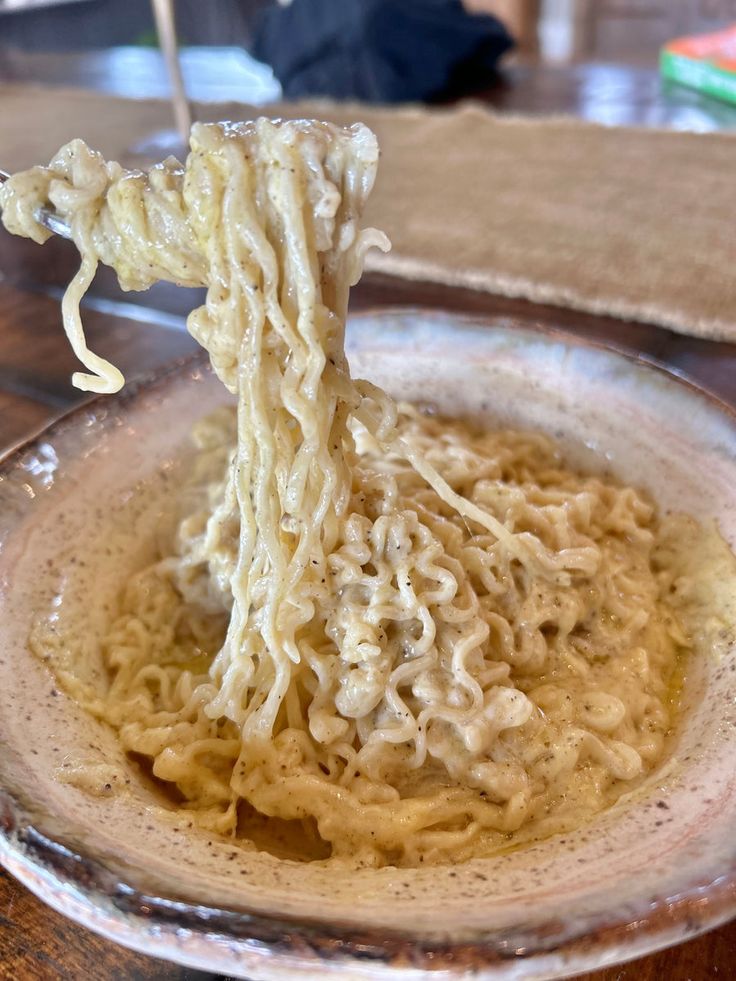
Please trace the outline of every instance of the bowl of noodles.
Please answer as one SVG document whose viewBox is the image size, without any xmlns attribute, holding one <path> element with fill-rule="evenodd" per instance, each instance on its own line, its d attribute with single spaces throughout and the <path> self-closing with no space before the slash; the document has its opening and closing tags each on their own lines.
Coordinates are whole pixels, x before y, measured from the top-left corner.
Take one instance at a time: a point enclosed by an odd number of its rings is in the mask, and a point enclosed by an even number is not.
<svg viewBox="0 0 736 981">
<path fill-rule="evenodd" d="M 48 200 L 69 223 L 83 261 L 64 303 L 66 332 L 88 372 L 74 377 L 80 387 L 103 393 L 3 462 L 0 481 L 4 642 L 0 670 L 2 863 L 50 904 L 124 945 L 191 965 L 242 977 L 414 978 L 435 970 L 446 976 L 554 977 L 632 958 L 717 924 L 734 913 L 736 785 L 736 558 L 736 424 L 728 408 L 663 371 L 553 333 L 428 311 L 386 311 L 345 320 L 347 293 L 368 246 L 386 241 L 357 222 L 375 170 L 378 149 L 366 128 L 264 121 L 195 127 L 187 165 L 169 161 L 147 174 L 124 172 L 75 141 L 49 164 L 13 179 L 2 203 L 8 228 L 41 239 L 37 203 Z M 141 289 L 157 278 L 208 286 L 207 302 L 188 322 L 208 354 L 114 395 L 123 376 L 86 348 L 78 303 L 100 260 L 115 267 L 124 286 Z"/>
</svg>

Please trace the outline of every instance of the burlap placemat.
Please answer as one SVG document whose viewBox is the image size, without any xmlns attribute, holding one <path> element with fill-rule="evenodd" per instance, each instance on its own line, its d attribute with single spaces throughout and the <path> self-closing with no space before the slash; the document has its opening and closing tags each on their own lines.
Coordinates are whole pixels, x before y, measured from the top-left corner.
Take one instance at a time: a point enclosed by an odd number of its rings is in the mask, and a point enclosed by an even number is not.
<svg viewBox="0 0 736 981">
<path fill-rule="evenodd" d="M 537 301 L 656 323 L 684 333 L 736 341 L 736 136 L 602 127 L 572 120 L 500 117 L 472 104 L 455 110 L 431 111 L 414 107 L 397 110 L 317 103 L 269 109 L 269 114 L 320 116 L 340 122 L 363 120 L 377 132 L 382 148 L 381 170 L 367 220 L 386 231 L 394 244 L 391 254 L 370 256 L 370 267 L 409 278 L 457 284 Z M 111 158 L 124 158 L 128 149 L 156 129 L 172 126 L 170 110 L 166 102 L 126 100 L 93 92 L 0 85 L 0 166 L 11 170 L 46 160 L 59 145 L 77 134 Z M 259 111 L 237 104 L 196 106 L 198 119 L 247 118 Z"/>
</svg>

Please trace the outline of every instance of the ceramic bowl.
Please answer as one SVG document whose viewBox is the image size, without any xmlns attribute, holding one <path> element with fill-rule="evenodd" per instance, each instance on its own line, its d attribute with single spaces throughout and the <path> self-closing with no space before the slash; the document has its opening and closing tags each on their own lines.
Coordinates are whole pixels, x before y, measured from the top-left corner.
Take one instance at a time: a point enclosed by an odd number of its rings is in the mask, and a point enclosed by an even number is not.
<svg viewBox="0 0 736 981">
<path fill-rule="evenodd" d="M 420 977 L 547 978 L 609 965 L 687 938 L 736 914 L 736 647 L 727 636 L 720 659 L 706 653 L 688 683 L 684 716 L 671 759 L 642 789 L 577 831 L 496 857 L 454 867 L 345 871 L 316 864 L 287 862 L 190 830 L 151 805 L 150 791 L 134 777 L 124 791 L 93 797 L 63 777 L 79 763 L 126 766 L 113 735 L 60 691 L 45 666 L 29 652 L 28 637 L 35 610 L 46 605 L 61 583 L 71 584 L 83 600 L 85 637 L 92 645 L 104 620 L 104 608 L 128 569 L 139 563 L 161 517 L 158 494 L 140 495 L 141 486 L 166 491 L 195 420 L 227 396 L 200 360 L 78 410 L 4 461 L 0 473 L 0 709 L 1 861 L 49 905 L 102 934 L 140 951 L 224 974 L 261 979 L 294 978 L 415 979 Z M 704 521 L 716 519 L 725 538 L 736 546 L 736 422 L 728 409 L 684 382 L 621 355 L 551 334 L 445 314 L 410 311 L 356 317 L 348 329 L 348 349 L 353 371 L 405 399 L 430 400 L 446 413 L 474 414 L 490 423 L 541 429 L 562 441 L 571 460 L 584 467 L 605 468 L 652 493 L 664 508 L 683 510 Z M 115 541 L 98 533 L 100 515 L 128 533 Z"/>
</svg>

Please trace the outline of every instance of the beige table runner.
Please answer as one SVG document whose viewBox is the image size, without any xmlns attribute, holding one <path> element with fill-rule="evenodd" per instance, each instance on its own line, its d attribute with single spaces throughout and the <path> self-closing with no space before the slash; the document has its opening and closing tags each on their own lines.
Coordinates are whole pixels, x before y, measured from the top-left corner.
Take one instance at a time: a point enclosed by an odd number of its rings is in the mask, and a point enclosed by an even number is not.
<svg viewBox="0 0 736 981">
<path fill-rule="evenodd" d="M 736 136 L 602 127 L 573 120 L 501 117 L 472 104 L 456 110 L 390 109 L 308 103 L 272 108 L 268 114 L 313 115 L 341 122 L 363 120 L 377 132 L 382 148 L 381 170 L 367 220 L 386 231 L 394 244 L 390 255 L 371 255 L 369 267 L 418 280 L 431 280 L 660 324 L 681 332 L 736 341 Z M 133 101 L 86 91 L 0 85 L 0 166 L 10 170 L 45 161 L 63 142 L 78 135 L 109 157 L 124 158 L 127 150 L 154 131 L 171 126 L 170 107 L 162 101 Z M 196 106 L 198 119 L 248 118 L 258 111 L 238 104 Z"/>
</svg>

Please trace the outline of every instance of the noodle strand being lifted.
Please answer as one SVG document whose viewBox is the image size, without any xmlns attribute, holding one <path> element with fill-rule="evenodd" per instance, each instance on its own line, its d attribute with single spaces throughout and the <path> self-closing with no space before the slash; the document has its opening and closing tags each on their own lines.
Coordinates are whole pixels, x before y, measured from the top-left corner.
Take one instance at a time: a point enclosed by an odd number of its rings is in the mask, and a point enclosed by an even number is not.
<svg viewBox="0 0 736 981">
<path fill-rule="evenodd" d="M 575 823 L 609 804 L 659 761 L 671 722 L 669 696 L 676 658 L 688 643 L 663 598 L 673 579 L 658 558 L 660 528 L 649 504 L 630 488 L 565 470 L 556 446 L 538 434 L 490 433 L 397 404 L 374 386 L 350 378 L 343 338 L 349 285 L 357 281 L 367 247 L 389 247 L 383 234 L 358 227 L 379 159 L 375 136 L 362 125 L 342 130 L 326 123 L 258 121 L 248 125 L 195 125 L 185 168 L 171 159 L 145 173 L 127 172 L 74 141 L 48 165 L 15 176 L 2 192 L 3 220 L 10 230 L 43 241 L 47 234 L 32 216 L 47 200 L 70 222 L 83 262 L 64 299 L 64 320 L 73 348 L 89 372 L 73 378 L 80 388 L 112 393 L 123 384 L 118 370 L 86 349 L 78 305 L 100 261 L 115 268 L 124 288 L 143 289 L 159 279 L 207 287 L 206 304 L 189 315 L 189 331 L 208 350 L 214 370 L 238 402 L 197 427 L 201 506 L 181 523 L 174 548 L 129 582 L 103 648 L 110 684 L 101 695 L 67 677 L 63 681 L 90 710 L 115 727 L 125 748 L 171 788 L 196 824 L 225 833 L 243 833 L 254 813 L 298 822 L 329 846 L 329 854 L 368 864 L 458 860 Z M 42 652 L 53 641 L 41 625 L 32 641 Z"/>
</svg>

